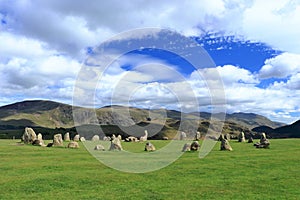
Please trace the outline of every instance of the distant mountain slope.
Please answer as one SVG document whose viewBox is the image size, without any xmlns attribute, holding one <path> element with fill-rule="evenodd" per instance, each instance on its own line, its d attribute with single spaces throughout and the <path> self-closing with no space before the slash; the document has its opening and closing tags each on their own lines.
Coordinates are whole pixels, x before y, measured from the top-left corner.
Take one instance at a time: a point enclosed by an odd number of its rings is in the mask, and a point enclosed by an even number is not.
<svg viewBox="0 0 300 200">
<path fill-rule="evenodd" d="M 179 129 L 187 132 L 188 136 L 193 137 L 193 133 L 188 133 L 190 129 L 194 130 L 196 129 L 202 133 L 206 133 L 209 128 L 216 128 L 216 126 L 211 126 L 211 114 L 206 112 L 196 113 L 181 113 L 180 111 L 159 109 L 154 110 L 142 109 L 130 107 L 118 106 L 116 105 L 103 107 L 96 110 L 97 120 L 93 118 L 95 112 L 93 109 L 77 107 L 74 108 L 70 105 L 60 103 L 51 101 L 39 100 L 34 100 L 30 101 L 24 101 L 0 107 L 0 138 L 8 135 L 16 135 L 18 138 L 22 133 L 24 127 L 29 126 L 47 130 L 48 133 L 51 134 L 58 130 L 68 130 L 77 131 L 74 128 L 73 112 L 82 111 L 82 115 L 78 115 L 78 120 L 82 123 L 79 125 L 92 124 L 100 124 L 105 131 L 105 134 L 115 131 L 122 131 L 117 126 L 123 127 L 123 130 L 132 130 L 133 125 L 137 125 L 141 126 L 152 123 L 154 127 L 161 127 L 158 136 L 152 137 L 157 139 L 164 136 L 173 137 Z M 235 113 L 231 114 L 226 114 L 226 120 L 224 124 L 223 133 L 227 133 L 235 136 L 242 131 L 248 135 L 252 133 L 251 129 L 258 126 L 266 126 L 276 128 L 282 123 L 273 122 L 265 117 L 251 113 Z M 216 120 L 225 114 L 220 113 L 214 115 Z"/>
<path fill-rule="evenodd" d="M 235 123 L 240 125 L 241 126 L 246 127 L 250 129 L 260 126 L 267 126 L 273 128 L 277 128 L 286 124 L 278 122 L 276 122 L 272 121 L 265 117 L 264 116 L 252 113 L 246 113 L 238 112 L 240 113 L 236 113 L 228 114 L 230 113 L 225 114 L 225 119 L 226 121 Z M 208 120 L 211 118 L 212 114 L 211 113 L 203 112 L 199 112 L 201 113 L 193 112 L 195 113 L 191 113 L 191 114 L 199 116 L 204 119 Z M 219 119 L 224 116 L 224 112 L 223 114 L 219 113 L 217 113 L 213 115 L 215 119 L 216 118 Z"/>
<path fill-rule="evenodd" d="M 226 120 L 231 121 L 250 128 L 254 128 L 255 127 L 265 125 L 263 126 L 268 126 L 272 128 L 277 128 L 286 124 L 278 122 L 276 122 L 272 121 L 265 117 L 264 116 L 252 113 L 246 113 L 238 112 L 240 113 L 227 114 L 226 116 Z"/>
<path fill-rule="evenodd" d="M 62 127 L 73 127 L 72 106 L 56 102 L 51 101 L 39 100 L 34 100 L 32 101 L 25 101 L 12 104 L 0 107 L 0 125 L 7 125 L 24 126 L 28 125 L 33 126 L 40 126 L 49 128 Z"/>
<path fill-rule="evenodd" d="M 290 125 L 283 126 L 275 129 L 273 129 L 269 127 L 257 127 L 252 130 L 254 131 L 260 132 L 264 132 L 266 133 L 270 136 L 274 138 L 300 138 L 300 120 L 299 120 L 294 123 Z"/>
</svg>

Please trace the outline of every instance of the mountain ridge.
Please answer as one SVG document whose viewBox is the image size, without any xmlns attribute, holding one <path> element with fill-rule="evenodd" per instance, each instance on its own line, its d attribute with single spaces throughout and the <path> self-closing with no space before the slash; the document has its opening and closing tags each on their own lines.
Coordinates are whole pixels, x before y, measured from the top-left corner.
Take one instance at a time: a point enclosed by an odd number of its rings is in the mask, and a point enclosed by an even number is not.
<svg viewBox="0 0 300 200">
<path fill-rule="evenodd" d="M 157 110 L 146 109 L 116 105 L 110 105 L 95 109 L 75 106 L 49 100 L 25 100 L 27 101 L 17 102 L 0 107 L 0 134 L 4 134 L 11 131 L 12 129 L 16 130 L 26 126 L 39 127 L 55 130 L 59 128 L 66 129 L 70 129 L 74 128 L 74 124 L 73 115 L 74 109 L 84 110 L 85 114 L 82 118 L 83 123 L 80 125 L 89 124 L 94 124 L 98 123 L 102 126 L 110 126 L 116 128 L 116 126 L 129 127 L 138 124 L 148 123 L 153 124 L 160 124 L 164 123 L 161 132 L 161 136 L 169 136 L 173 135 L 179 127 L 180 123 L 183 130 L 188 130 L 196 121 L 200 121 L 198 129 L 204 132 L 209 127 L 212 114 L 211 113 L 203 112 L 183 113 L 179 111 L 173 110 L 155 109 Z M 226 118 L 224 125 L 224 133 L 228 133 L 236 136 L 240 131 L 244 131 L 247 134 L 252 134 L 252 129 L 261 126 L 267 126 L 275 129 L 283 125 L 282 123 L 274 122 L 263 116 L 252 113 L 241 113 L 225 114 Z M 97 118 L 96 122 L 92 115 L 96 111 Z M 218 116 L 218 114 L 214 114 L 213 116 Z"/>
</svg>

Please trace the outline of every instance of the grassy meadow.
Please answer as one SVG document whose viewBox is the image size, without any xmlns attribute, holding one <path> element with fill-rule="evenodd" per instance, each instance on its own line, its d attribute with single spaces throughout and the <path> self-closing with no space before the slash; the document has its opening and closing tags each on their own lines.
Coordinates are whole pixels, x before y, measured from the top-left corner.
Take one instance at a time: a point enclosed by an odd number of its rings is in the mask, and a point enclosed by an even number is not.
<svg viewBox="0 0 300 200">
<path fill-rule="evenodd" d="M 198 159 L 198 152 L 187 152 L 172 164 L 158 171 L 137 174 L 121 172 L 110 168 L 99 162 L 86 150 L 82 144 L 80 149 L 69 149 L 61 147 L 46 148 L 29 145 L 19 145 L 17 140 L 0 140 L 0 199 L 123 199 L 290 199 L 300 199 L 300 175 L 299 171 L 300 163 L 300 139 L 272 139 L 270 149 L 256 149 L 252 144 L 230 141 L 233 152 L 219 151 L 219 141 L 210 154 L 203 159 Z M 143 149 L 145 143 L 122 143 L 124 150 L 143 153 Z M 158 148 L 163 147 L 169 141 L 150 141 Z"/>
</svg>

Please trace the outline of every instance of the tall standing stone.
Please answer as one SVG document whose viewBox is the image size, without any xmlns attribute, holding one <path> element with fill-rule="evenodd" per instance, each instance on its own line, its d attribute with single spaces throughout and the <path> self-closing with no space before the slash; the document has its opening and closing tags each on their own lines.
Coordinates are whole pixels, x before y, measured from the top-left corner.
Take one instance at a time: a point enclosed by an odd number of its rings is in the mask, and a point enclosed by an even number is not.
<svg viewBox="0 0 300 200">
<path fill-rule="evenodd" d="M 147 141 L 148 135 L 147 129 L 146 131 L 145 129 L 145 134 L 144 135 L 140 137 L 140 141 L 142 142 Z"/>
<path fill-rule="evenodd" d="M 241 132 L 238 137 L 238 142 L 245 142 L 246 141 L 245 138 L 244 132 Z"/>
<path fill-rule="evenodd" d="M 224 151 L 225 150 L 232 151 L 233 150 L 228 141 L 224 138 L 222 138 L 221 143 L 220 150 Z"/>
<path fill-rule="evenodd" d="M 112 151 L 116 150 L 119 151 L 124 150 L 122 149 L 121 140 L 120 142 L 119 138 L 115 137 L 115 138 L 111 140 L 111 145 L 109 150 Z"/>
<path fill-rule="evenodd" d="M 200 140 L 201 136 L 201 134 L 198 130 L 195 135 L 195 139 L 196 141 Z"/>
<path fill-rule="evenodd" d="M 75 140 L 77 143 L 80 139 L 80 138 L 79 134 L 76 134 L 73 139 L 74 142 Z"/>
<path fill-rule="evenodd" d="M 43 141 L 41 140 L 43 140 L 42 135 L 40 132 L 37 136 L 37 140 Z"/>
<path fill-rule="evenodd" d="M 55 134 L 54 137 L 53 142 L 53 146 L 63 146 L 63 143 L 62 134 Z"/>
<path fill-rule="evenodd" d="M 122 140 L 122 136 L 120 135 L 117 136 L 120 141 Z"/>
<path fill-rule="evenodd" d="M 36 134 L 32 128 L 26 127 L 24 131 L 24 133 L 22 137 L 22 141 L 26 144 L 30 144 L 37 139 L 37 138 Z"/>
<path fill-rule="evenodd" d="M 68 132 L 64 134 L 64 141 L 70 141 L 70 136 L 69 132 Z"/>
</svg>

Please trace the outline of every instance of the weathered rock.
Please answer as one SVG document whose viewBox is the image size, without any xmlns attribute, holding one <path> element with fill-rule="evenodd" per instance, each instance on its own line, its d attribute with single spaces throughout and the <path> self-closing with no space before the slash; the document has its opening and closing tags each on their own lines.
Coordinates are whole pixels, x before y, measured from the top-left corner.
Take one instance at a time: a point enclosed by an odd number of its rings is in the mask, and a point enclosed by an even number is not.
<svg viewBox="0 0 300 200">
<path fill-rule="evenodd" d="M 80 139 L 80 138 L 79 134 L 76 134 L 73 139 L 73 141 L 77 141 L 77 143 Z"/>
<path fill-rule="evenodd" d="M 119 135 L 116 137 L 121 141 L 122 141 L 122 137 L 123 136 Z"/>
<path fill-rule="evenodd" d="M 225 150 L 232 151 L 233 150 L 228 141 L 224 138 L 221 140 L 221 143 L 220 150 Z"/>
<path fill-rule="evenodd" d="M 55 134 L 54 137 L 53 142 L 53 146 L 63 146 L 63 143 L 62 134 Z"/>
<path fill-rule="evenodd" d="M 67 147 L 70 148 L 79 148 L 79 146 L 78 142 L 74 141 L 72 141 L 68 143 Z"/>
<path fill-rule="evenodd" d="M 137 138 L 133 136 L 130 136 L 126 138 L 125 141 L 126 142 L 138 142 L 139 141 L 138 138 Z"/>
<path fill-rule="evenodd" d="M 195 137 L 196 142 L 197 141 L 200 140 L 201 136 L 200 132 L 196 132 Z"/>
<path fill-rule="evenodd" d="M 42 141 L 43 140 L 42 135 L 41 133 L 38 133 L 37 137 L 37 141 L 38 140 Z"/>
<path fill-rule="evenodd" d="M 267 138 L 265 133 L 264 132 L 261 134 L 260 143 L 263 143 Z"/>
<path fill-rule="evenodd" d="M 69 132 L 68 132 L 64 134 L 64 141 L 70 141 L 70 136 Z"/>
<path fill-rule="evenodd" d="M 245 142 L 246 141 L 245 138 L 244 132 L 241 132 L 238 137 L 238 142 Z"/>
<path fill-rule="evenodd" d="M 147 141 L 148 135 L 148 134 L 147 130 L 143 131 L 146 133 L 144 135 L 140 137 L 140 142 L 142 142 Z"/>
<path fill-rule="evenodd" d="M 253 145 L 257 147 L 255 148 L 269 148 L 270 143 L 265 134 L 266 133 L 262 133 L 261 138 L 259 143 L 256 143 Z"/>
<path fill-rule="evenodd" d="M 52 147 L 53 145 L 53 143 L 49 143 L 48 142 L 47 147 Z"/>
<path fill-rule="evenodd" d="M 103 141 L 111 141 L 111 138 L 108 136 L 104 136 L 103 139 Z"/>
<path fill-rule="evenodd" d="M 105 150 L 104 146 L 99 144 L 100 145 L 96 145 L 94 148 L 94 150 L 102 151 L 106 151 Z"/>
<path fill-rule="evenodd" d="M 40 132 L 37 136 L 37 140 L 40 142 L 38 142 L 35 140 L 34 142 L 36 143 L 32 145 L 43 146 L 45 146 L 42 136 L 42 135 Z"/>
<path fill-rule="evenodd" d="M 94 135 L 91 140 L 94 141 L 99 141 L 100 139 L 101 138 L 97 135 Z"/>
<path fill-rule="evenodd" d="M 24 131 L 24 133 L 22 137 L 22 141 L 26 144 L 30 144 L 37 139 L 37 138 L 36 134 L 32 128 L 26 127 Z"/>
<path fill-rule="evenodd" d="M 164 140 L 169 140 L 169 138 L 165 136 L 166 137 L 161 138 Z"/>
<path fill-rule="evenodd" d="M 44 142 L 42 141 L 44 140 L 39 140 L 37 139 L 33 141 L 32 144 L 32 145 L 37 146 L 45 146 Z"/>
<path fill-rule="evenodd" d="M 109 150 L 112 151 L 116 150 L 119 151 L 123 150 L 122 147 L 121 142 L 117 137 L 111 140 L 111 145 Z"/>
<path fill-rule="evenodd" d="M 253 143 L 253 138 L 251 136 L 248 140 L 248 143 Z"/>
<path fill-rule="evenodd" d="M 80 137 L 80 141 L 83 142 L 87 141 L 86 140 L 84 137 Z"/>
<path fill-rule="evenodd" d="M 186 133 L 182 131 L 180 134 L 180 140 L 185 140 L 187 136 L 186 137 Z"/>
<path fill-rule="evenodd" d="M 147 142 L 145 146 L 145 151 L 155 151 L 156 149 L 154 145 L 152 143 L 148 142 Z"/>
<path fill-rule="evenodd" d="M 191 145 L 191 151 L 197 151 L 199 149 L 200 145 L 198 142 L 199 141 L 193 141 Z"/>
<path fill-rule="evenodd" d="M 187 143 L 185 144 L 184 145 L 182 149 L 182 152 L 191 151 L 191 143 Z"/>
</svg>

